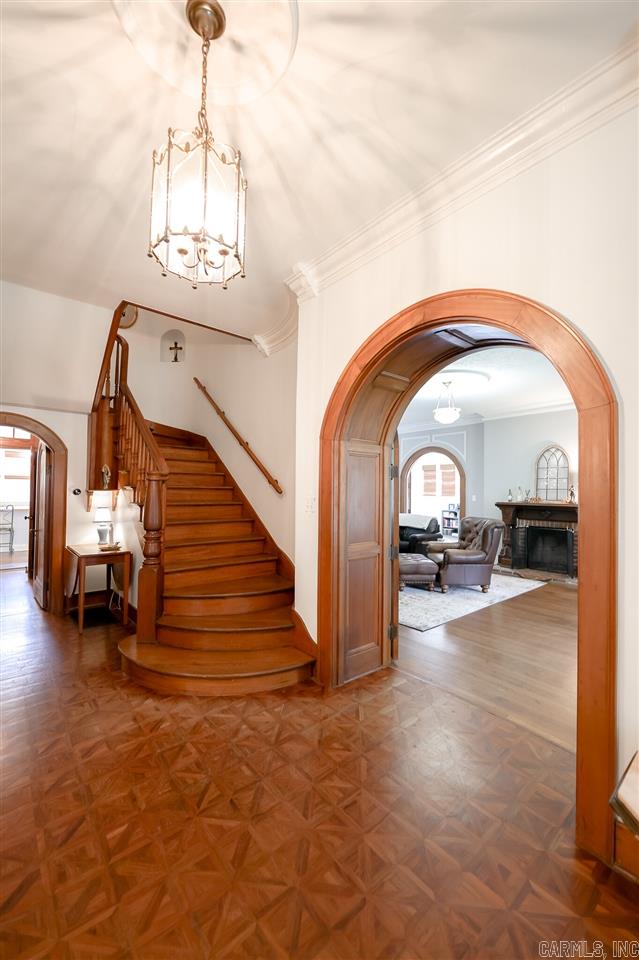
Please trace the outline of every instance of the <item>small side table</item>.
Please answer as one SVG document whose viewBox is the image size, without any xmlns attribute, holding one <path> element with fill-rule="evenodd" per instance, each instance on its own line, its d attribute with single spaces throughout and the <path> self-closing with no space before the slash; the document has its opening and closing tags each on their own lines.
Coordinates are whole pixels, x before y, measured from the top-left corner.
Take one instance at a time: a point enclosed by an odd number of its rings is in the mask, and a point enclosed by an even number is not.
<svg viewBox="0 0 639 960">
<path fill-rule="evenodd" d="M 76 581 L 78 585 L 78 618 L 79 634 L 83 632 L 84 621 L 85 599 L 86 567 L 100 565 L 107 565 L 106 578 L 107 595 L 111 590 L 111 575 L 112 567 L 117 564 L 123 564 L 123 599 L 122 603 L 123 625 L 128 624 L 128 601 L 131 566 L 132 552 L 127 550 L 119 550 L 101 551 L 95 545 L 68 545 L 66 549 L 75 567 L 71 590 L 67 593 L 68 597 L 72 596 L 75 591 Z"/>
</svg>

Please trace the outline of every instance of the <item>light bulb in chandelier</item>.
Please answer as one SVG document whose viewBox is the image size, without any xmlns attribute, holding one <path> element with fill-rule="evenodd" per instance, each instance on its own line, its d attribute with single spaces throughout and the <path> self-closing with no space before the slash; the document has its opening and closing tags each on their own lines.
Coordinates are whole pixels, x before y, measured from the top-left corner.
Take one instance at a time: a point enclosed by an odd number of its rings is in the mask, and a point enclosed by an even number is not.
<svg viewBox="0 0 639 960">
<path fill-rule="evenodd" d="M 189 281 L 195 289 L 201 283 L 227 285 L 230 279 L 244 275 L 246 194 L 247 186 L 241 167 L 241 153 L 233 147 L 216 142 L 210 129 L 207 114 L 208 55 L 211 42 L 221 36 L 225 27 L 225 15 L 217 0 L 187 0 L 186 12 L 189 23 L 202 40 L 202 77 L 201 102 L 197 125 L 192 132 L 169 128 L 167 142 L 153 154 L 153 169 L 150 230 L 148 255 L 159 262 L 164 276 L 172 273 Z"/>
<path fill-rule="evenodd" d="M 457 421 L 461 415 L 461 409 L 455 406 L 454 398 L 452 392 L 451 385 L 451 381 L 443 381 L 443 389 L 440 393 L 436 407 L 433 411 L 434 419 L 441 424 L 448 425 Z"/>
</svg>

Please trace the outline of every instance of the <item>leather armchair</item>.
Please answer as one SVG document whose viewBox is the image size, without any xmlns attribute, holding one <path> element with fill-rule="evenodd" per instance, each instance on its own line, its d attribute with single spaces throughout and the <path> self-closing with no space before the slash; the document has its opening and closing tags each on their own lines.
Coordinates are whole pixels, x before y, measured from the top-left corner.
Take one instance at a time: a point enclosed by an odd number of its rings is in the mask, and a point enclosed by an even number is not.
<svg viewBox="0 0 639 960">
<path fill-rule="evenodd" d="M 488 591 L 504 528 L 503 522 L 487 518 L 466 517 L 461 521 L 459 541 L 453 542 L 442 541 L 428 544 L 428 557 L 438 563 L 439 568 L 438 581 L 443 592 L 447 592 L 449 585 L 479 585 L 484 593 Z"/>
</svg>

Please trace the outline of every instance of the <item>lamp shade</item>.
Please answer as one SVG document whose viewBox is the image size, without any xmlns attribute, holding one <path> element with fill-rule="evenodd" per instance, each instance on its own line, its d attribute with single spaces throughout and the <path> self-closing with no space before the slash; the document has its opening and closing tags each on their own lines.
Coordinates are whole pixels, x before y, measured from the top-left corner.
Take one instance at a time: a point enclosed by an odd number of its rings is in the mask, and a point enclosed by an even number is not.
<svg viewBox="0 0 639 960">
<path fill-rule="evenodd" d="M 457 421 L 460 417 L 461 413 L 461 409 L 457 407 L 441 407 L 434 410 L 433 413 L 434 418 L 437 422 L 448 425 Z"/>
<path fill-rule="evenodd" d="M 111 510 L 107 507 L 97 507 L 94 514 L 94 522 L 99 523 L 110 523 L 112 518 L 111 514 Z"/>
</svg>

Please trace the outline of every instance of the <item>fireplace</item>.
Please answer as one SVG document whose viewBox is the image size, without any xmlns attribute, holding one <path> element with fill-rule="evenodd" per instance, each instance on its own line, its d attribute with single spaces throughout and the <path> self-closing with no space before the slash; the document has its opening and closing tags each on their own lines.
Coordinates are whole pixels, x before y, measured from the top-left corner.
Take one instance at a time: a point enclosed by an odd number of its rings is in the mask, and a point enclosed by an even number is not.
<svg viewBox="0 0 639 960">
<path fill-rule="evenodd" d="M 512 541 L 512 567 L 533 569 L 565 574 L 574 577 L 574 533 L 572 529 L 530 525 L 516 528 Z"/>
</svg>

